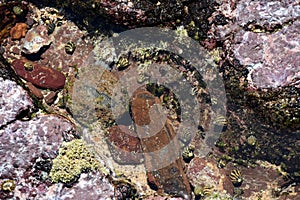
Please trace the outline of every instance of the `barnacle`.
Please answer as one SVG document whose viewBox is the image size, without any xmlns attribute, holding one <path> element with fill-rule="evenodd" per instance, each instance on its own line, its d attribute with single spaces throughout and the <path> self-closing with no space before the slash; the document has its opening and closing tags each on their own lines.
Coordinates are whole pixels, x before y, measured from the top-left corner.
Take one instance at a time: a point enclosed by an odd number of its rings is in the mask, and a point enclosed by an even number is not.
<svg viewBox="0 0 300 200">
<path fill-rule="evenodd" d="M 70 41 L 71 42 L 67 42 L 65 46 L 65 50 L 67 54 L 73 54 L 74 50 L 75 52 L 76 47 L 75 43 Z"/>
<path fill-rule="evenodd" d="M 237 169 L 233 169 L 235 170 L 232 170 L 230 174 L 230 178 L 233 184 L 233 185 L 237 187 L 241 185 L 243 181 L 243 178 L 241 172 Z"/>
<path fill-rule="evenodd" d="M 15 181 L 11 180 L 6 180 L 2 182 L 1 186 L 1 190 L 5 191 L 6 192 L 13 192 L 16 186 Z"/>
<path fill-rule="evenodd" d="M 187 144 L 191 142 L 192 138 L 192 134 L 191 132 L 188 128 L 184 128 L 179 134 L 179 139 L 183 144 Z"/>
<path fill-rule="evenodd" d="M 220 159 L 217 164 L 217 167 L 220 168 L 224 168 L 226 165 L 227 164 L 225 160 L 224 159 Z"/>
<path fill-rule="evenodd" d="M 255 136 L 251 135 L 247 138 L 247 144 L 251 146 L 255 146 L 255 145 L 257 142 L 257 140 Z"/>
</svg>

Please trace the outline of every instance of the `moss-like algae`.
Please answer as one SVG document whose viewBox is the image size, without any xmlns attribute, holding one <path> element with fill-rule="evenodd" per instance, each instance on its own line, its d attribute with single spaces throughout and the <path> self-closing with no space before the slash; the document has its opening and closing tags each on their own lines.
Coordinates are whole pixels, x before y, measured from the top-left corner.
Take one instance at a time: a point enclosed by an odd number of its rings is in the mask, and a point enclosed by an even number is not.
<svg viewBox="0 0 300 200">
<path fill-rule="evenodd" d="M 58 182 L 69 183 L 77 179 L 82 172 L 88 170 L 95 170 L 99 168 L 99 163 L 95 158 L 94 154 L 90 152 L 85 143 L 82 139 L 75 139 L 69 142 L 64 142 L 59 150 L 59 155 L 53 160 L 53 164 L 49 176 L 53 182 L 57 183 Z"/>
</svg>

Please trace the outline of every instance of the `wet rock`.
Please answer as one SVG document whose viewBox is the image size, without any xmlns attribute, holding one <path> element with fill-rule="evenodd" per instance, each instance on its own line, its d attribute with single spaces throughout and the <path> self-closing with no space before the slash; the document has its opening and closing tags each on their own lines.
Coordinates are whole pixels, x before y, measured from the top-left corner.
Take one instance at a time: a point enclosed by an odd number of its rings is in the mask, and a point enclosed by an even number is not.
<svg viewBox="0 0 300 200">
<path fill-rule="evenodd" d="M 150 26 L 163 25 L 176 30 L 177 25 L 182 25 L 187 29 L 190 36 L 200 39 L 206 37 L 206 33 L 210 25 L 207 20 L 215 9 L 214 7 L 216 4 L 214 0 L 196 1 L 197 0 L 179 2 L 170 0 L 162 2 L 144 1 L 96 1 L 87 2 L 79 1 L 64 3 L 58 0 L 51 3 L 60 8 L 68 5 L 68 9 L 73 15 L 77 17 L 81 25 L 81 26 L 93 31 L 94 31 L 96 26 L 105 33 L 110 34 L 110 29 L 119 31 L 127 27 L 134 28 L 144 26 Z M 37 4 L 41 4 L 45 6 L 49 5 L 49 1 L 31 1 Z M 89 10 L 89 14 L 86 13 L 85 10 Z"/>
<path fill-rule="evenodd" d="M 117 162 L 123 164 L 139 164 L 143 162 L 142 150 L 140 145 L 140 141 L 136 134 L 128 129 L 126 126 L 120 125 L 118 126 L 114 126 L 110 128 L 109 128 L 107 137 L 107 141 L 109 145 L 113 158 Z"/>
<path fill-rule="evenodd" d="M 46 26 L 42 25 L 37 25 L 39 26 L 34 27 L 28 31 L 25 37 L 23 45 L 21 46 L 22 50 L 23 53 L 27 54 L 31 54 L 38 53 L 43 47 L 48 46 L 51 44 L 51 41 L 48 35 L 48 31 Z"/>
<path fill-rule="evenodd" d="M 1 76 L 0 79 L 0 127 L 4 126 L 9 123 L 16 120 L 17 117 L 21 115 L 22 112 L 28 111 L 33 108 L 33 104 L 29 96 L 25 90 L 21 87 L 17 85 L 14 81 L 8 80 L 4 80 Z"/>
<path fill-rule="evenodd" d="M 233 190 L 233 186 L 230 180 L 223 169 L 219 169 L 216 162 L 212 161 L 206 160 L 203 158 L 195 157 L 188 166 L 187 173 L 188 179 L 189 177 L 190 182 L 194 187 L 195 188 L 199 189 L 203 189 L 206 187 L 211 189 L 210 193 L 218 192 L 222 193 L 224 192 L 230 194 L 232 194 Z"/>
<path fill-rule="evenodd" d="M 42 99 L 43 97 L 43 95 L 41 91 L 39 90 L 41 89 L 36 88 L 31 82 L 27 82 L 26 85 L 32 94 L 36 96 L 38 99 Z"/>
<path fill-rule="evenodd" d="M 12 62 L 12 66 L 16 73 L 21 77 L 30 82 L 36 86 L 42 88 L 55 90 L 63 88 L 65 84 L 66 79 L 64 75 L 60 72 L 54 69 L 43 66 L 39 64 L 37 64 L 22 58 L 23 59 L 17 59 Z"/>
<path fill-rule="evenodd" d="M 75 118 L 82 123 L 89 124 L 97 120 L 102 123 L 104 127 L 110 127 L 114 122 L 115 118 L 112 112 L 111 107 L 111 96 L 113 92 L 114 87 L 118 80 L 114 74 L 109 71 L 103 71 L 103 68 L 97 66 L 90 66 L 81 70 L 81 73 L 76 81 L 72 90 L 72 103 L 70 107 Z M 88 77 L 88 81 L 86 78 L 79 78 L 82 77 Z M 93 76 L 90 76 L 90 73 L 93 73 Z"/>
<path fill-rule="evenodd" d="M 45 102 L 49 105 L 51 105 L 55 100 L 57 96 L 57 93 L 53 92 L 52 90 L 50 93 L 45 96 Z"/>
<path fill-rule="evenodd" d="M 162 119 L 159 114 L 153 119 L 150 118 L 150 107 L 152 110 L 152 115 L 154 115 L 152 106 L 159 103 L 159 99 L 146 90 L 141 88 L 134 93 L 131 105 L 133 118 L 137 126 L 137 133 L 141 141 L 141 145 L 144 153 L 146 170 L 149 184 L 151 188 L 158 191 L 158 193 L 165 193 L 186 198 L 190 198 L 191 190 L 188 180 L 184 171 L 184 163 L 182 159 L 178 158 L 178 154 L 180 145 L 177 140 L 172 144 L 169 143 L 174 140 L 176 133 L 173 128 L 170 121 L 167 120 L 164 125 L 160 120 Z M 163 167 L 159 162 L 162 158 L 165 162 Z M 161 150 L 166 146 L 171 146 L 171 148 L 165 150 Z M 156 133 L 154 126 L 159 129 Z M 160 152 L 162 153 L 155 153 Z"/>
<path fill-rule="evenodd" d="M 22 38 L 23 37 L 25 37 L 27 30 L 27 24 L 23 23 L 16 23 L 16 24 L 10 31 L 10 35 L 12 38 L 13 39 L 18 40 Z"/>
<path fill-rule="evenodd" d="M 299 153 L 299 144 L 298 140 L 300 112 L 299 85 L 300 74 L 299 59 L 300 52 L 299 39 L 299 1 L 252 1 L 244 0 L 240 1 L 221 2 L 225 3 L 218 9 L 228 18 L 229 23 L 225 25 L 214 25 L 214 33 L 223 47 L 223 58 L 220 64 L 228 94 L 229 125 L 228 130 L 220 136 L 224 141 L 223 145 L 225 152 L 246 164 L 251 160 L 261 159 L 277 165 L 281 163 L 285 166 L 285 170 L 290 173 L 292 180 L 298 181 L 297 175 L 299 171 L 299 159 L 296 158 Z M 257 139 L 250 141 L 251 135 Z M 221 10 L 226 7 L 230 9 Z"/>
<path fill-rule="evenodd" d="M 114 193 L 115 198 L 119 200 L 126 199 L 134 199 L 136 193 L 136 189 L 128 182 L 124 181 L 113 181 L 115 186 L 115 190 Z"/>
<path fill-rule="evenodd" d="M 63 15 L 56 9 L 48 7 L 44 9 L 40 10 L 34 5 L 30 4 L 30 13 L 28 14 L 26 24 L 30 23 L 29 27 L 31 27 L 25 38 L 20 41 L 15 40 L 11 41 L 11 38 L 7 38 L 2 46 L 5 48 L 4 57 L 9 58 L 13 60 L 21 57 L 21 51 L 28 59 L 33 60 L 39 64 L 44 65 L 63 72 L 75 75 L 78 71 L 78 69 L 82 67 L 93 47 L 92 41 L 87 32 L 79 29 L 75 24 L 75 23 L 65 19 Z M 65 46 L 68 42 L 74 43 L 75 50 L 72 55 L 66 53 Z M 52 33 L 48 34 L 49 23 L 55 26 Z"/>
</svg>

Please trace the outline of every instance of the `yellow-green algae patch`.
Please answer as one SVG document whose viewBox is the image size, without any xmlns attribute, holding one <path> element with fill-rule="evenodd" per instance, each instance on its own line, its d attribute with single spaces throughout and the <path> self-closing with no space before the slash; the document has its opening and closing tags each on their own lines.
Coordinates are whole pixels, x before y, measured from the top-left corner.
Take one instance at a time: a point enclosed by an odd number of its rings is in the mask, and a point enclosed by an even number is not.
<svg viewBox="0 0 300 200">
<path fill-rule="evenodd" d="M 63 142 L 63 143 L 59 150 L 59 154 L 53 161 L 52 168 L 49 175 L 53 183 L 60 182 L 67 183 L 72 181 L 76 179 L 83 171 L 90 170 L 95 170 L 100 167 L 99 163 L 95 158 L 94 153 L 90 152 L 85 142 L 81 139 L 75 139 L 69 142 Z"/>
</svg>

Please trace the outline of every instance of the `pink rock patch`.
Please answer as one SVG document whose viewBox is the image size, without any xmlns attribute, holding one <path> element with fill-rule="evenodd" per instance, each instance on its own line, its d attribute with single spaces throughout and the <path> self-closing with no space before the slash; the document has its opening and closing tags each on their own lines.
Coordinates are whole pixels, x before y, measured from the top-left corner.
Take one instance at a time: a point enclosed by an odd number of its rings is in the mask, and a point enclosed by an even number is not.
<svg viewBox="0 0 300 200">
<path fill-rule="evenodd" d="M 233 191 L 233 186 L 231 182 L 223 169 L 219 169 L 217 166 L 217 163 L 213 161 L 209 161 L 203 158 L 195 157 L 191 162 L 188 167 L 187 171 L 187 175 L 189 179 L 191 184 L 195 187 L 202 187 L 209 186 L 214 188 L 215 190 L 220 191 L 224 191 L 224 190 L 230 193 Z"/>
</svg>

